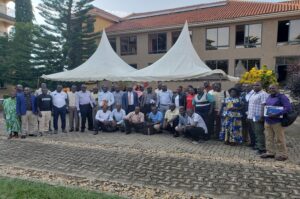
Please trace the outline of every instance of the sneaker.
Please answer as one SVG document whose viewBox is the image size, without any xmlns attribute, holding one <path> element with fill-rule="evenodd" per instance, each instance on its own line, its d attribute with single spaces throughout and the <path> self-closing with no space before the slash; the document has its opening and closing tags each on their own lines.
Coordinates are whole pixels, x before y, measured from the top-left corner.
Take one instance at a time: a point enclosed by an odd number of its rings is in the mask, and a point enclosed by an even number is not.
<svg viewBox="0 0 300 199">
<path fill-rule="evenodd" d="M 196 145 L 200 143 L 196 141 L 194 141 L 193 140 L 192 144 Z"/>
</svg>

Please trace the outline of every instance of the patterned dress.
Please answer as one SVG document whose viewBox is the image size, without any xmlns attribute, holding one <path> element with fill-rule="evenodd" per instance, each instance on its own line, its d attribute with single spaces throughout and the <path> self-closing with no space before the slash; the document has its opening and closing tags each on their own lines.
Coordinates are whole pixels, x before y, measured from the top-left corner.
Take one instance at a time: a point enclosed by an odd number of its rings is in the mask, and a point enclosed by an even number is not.
<svg viewBox="0 0 300 199">
<path fill-rule="evenodd" d="M 3 101 L 3 107 L 5 115 L 6 126 L 6 130 L 7 134 L 12 134 L 10 133 L 17 132 L 17 133 L 21 132 L 21 128 L 20 121 L 16 113 L 16 99 L 10 98 L 8 98 Z"/>
<path fill-rule="evenodd" d="M 243 106 L 242 102 L 239 98 L 235 98 L 229 97 L 224 100 L 224 104 L 223 115 L 224 118 L 222 126 L 222 130 L 220 134 L 220 139 L 230 143 L 241 143 L 243 142 L 242 131 L 242 119 L 243 113 L 242 115 L 242 110 L 227 110 L 230 108 L 235 107 L 240 108 Z"/>
</svg>

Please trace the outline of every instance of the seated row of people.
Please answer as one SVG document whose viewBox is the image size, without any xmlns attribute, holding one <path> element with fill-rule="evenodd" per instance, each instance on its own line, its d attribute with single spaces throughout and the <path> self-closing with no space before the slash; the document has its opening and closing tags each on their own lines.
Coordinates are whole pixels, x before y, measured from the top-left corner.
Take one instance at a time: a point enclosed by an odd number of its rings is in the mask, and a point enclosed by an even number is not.
<svg viewBox="0 0 300 199">
<path fill-rule="evenodd" d="M 186 112 L 184 107 L 180 107 L 178 111 L 174 103 L 170 105 L 170 109 L 166 111 L 165 116 L 163 116 L 163 113 L 159 111 L 156 106 L 151 106 L 151 112 L 145 116 L 144 113 L 141 112 L 140 107 L 136 106 L 134 111 L 129 113 L 128 112 L 127 116 L 119 103 L 113 111 L 111 111 L 105 106 L 100 110 L 97 113 L 95 118 L 96 122 L 94 135 L 98 134 L 100 130 L 104 132 L 124 131 L 128 134 L 132 133 L 132 128 L 136 132 L 145 134 L 150 135 L 158 133 L 162 133 L 162 129 L 169 132 L 175 137 L 177 137 L 181 134 L 195 141 L 206 140 L 208 132 L 207 127 L 203 119 L 199 114 L 195 113 L 193 109 L 188 109 Z"/>
</svg>

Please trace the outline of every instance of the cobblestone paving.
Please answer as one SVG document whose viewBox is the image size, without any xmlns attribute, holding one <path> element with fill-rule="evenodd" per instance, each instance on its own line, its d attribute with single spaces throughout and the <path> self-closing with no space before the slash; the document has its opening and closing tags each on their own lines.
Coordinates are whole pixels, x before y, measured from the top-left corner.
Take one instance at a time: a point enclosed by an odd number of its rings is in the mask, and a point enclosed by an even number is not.
<svg viewBox="0 0 300 199">
<path fill-rule="evenodd" d="M 167 190 L 192 193 L 209 196 L 215 198 L 300 198 L 300 191 L 299 144 L 300 138 L 296 136 L 295 132 L 299 134 L 299 121 L 287 135 L 290 160 L 288 162 L 280 163 L 273 160 L 261 160 L 253 151 L 246 147 L 230 147 L 216 141 L 211 141 L 195 145 L 183 138 L 176 139 L 167 134 L 151 136 L 146 136 L 137 134 L 125 135 L 120 133 L 110 134 L 102 133 L 96 137 L 88 133 L 74 133 L 51 135 L 23 140 L 6 140 L 2 134 L 0 141 L 0 165 L 10 166 L 57 172 L 77 176 L 83 176 L 95 179 L 102 179 L 137 186 L 148 186 Z"/>
</svg>

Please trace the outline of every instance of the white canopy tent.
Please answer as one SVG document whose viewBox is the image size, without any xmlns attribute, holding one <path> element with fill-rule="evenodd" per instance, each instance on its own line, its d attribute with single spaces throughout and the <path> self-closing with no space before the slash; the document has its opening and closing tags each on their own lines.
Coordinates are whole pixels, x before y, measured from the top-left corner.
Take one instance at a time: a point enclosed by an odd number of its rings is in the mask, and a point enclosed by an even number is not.
<svg viewBox="0 0 300 199">
<path fill-rule="evenodd" d="M 149 81 L 147 82 L 155 81 L 176 81 L 183 80 L 202 79 L 206 77 L 217 79 L 226 79 L 232 81 L 238 81 L 239 78 L 228 76 L 224 71 L 220 70 L 211 70 L 199 57 L 193 46 L 190 36 L 188 27 L 188 23 L 186 22 L 180 35 L 178 39 L 172 48 L 160 59 L 156 62 L 149 66 L 143 69 L 128 74 L 124 74 L 119 80 L 126 81 Z"/>
<path fill-rule="evenodd" d="M 57 73 L 49 75 L 44 75 L 41 77 L 48 80 L 57 81 L 81 82 L 109 80 L 110 81 L 117 81 L 121 78 L 118 77 L 137 71 L 135 69 L 123 61 L 115 52 L 112 48 L 107 37 L 105 30 L 103 30 L 102 37 L 99 45 L 97 49 L 93 55 L 84 63 L 76 68 L 72 70 Z"/>
</svg>

